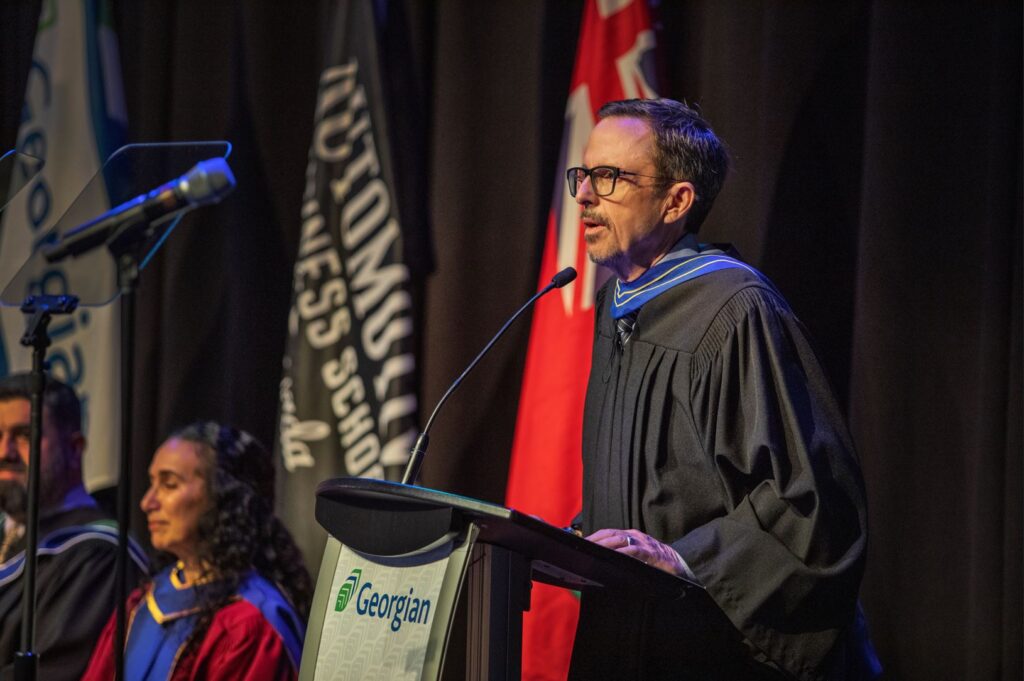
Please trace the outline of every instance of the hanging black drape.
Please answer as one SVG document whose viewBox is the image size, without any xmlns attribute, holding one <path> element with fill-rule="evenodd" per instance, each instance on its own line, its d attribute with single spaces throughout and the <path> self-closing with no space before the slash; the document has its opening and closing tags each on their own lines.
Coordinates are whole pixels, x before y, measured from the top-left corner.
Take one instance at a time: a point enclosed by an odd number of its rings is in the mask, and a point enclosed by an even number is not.
<svg viewBox="0 0 1024 681">
<path fill-rule="evenodd" d="M 1021 8 L 1019 2 L 869 2 L 803 3 L 720 0 L 661 3 L 667 95 L 697 103 L 730 146 L 736 168 L 700 236 L 706 241 L 729 241 L 775 280 L 809 328 L 849 415 L 868 483 L 872 538 L 863 599 L 883 663 L 892 679 L 1020 679 L 1022 666 L 1021 171 Z M 114 1 L 133 141 L 228 138 L 240 187 L 230 200 L 188 218 L 144 277 L 140 292 L 136 442 L 136 495 L 151 451 L 170 429 L 196 417 L 222 418 L 272 440 L 302 185 L 324 38 L 326 2 L 167 3 L 156 0 Z M 559 0 L 494 3 L 459 0 L 428 4 L 407 0 L 411 39 L 407 68 L 426 96 L 424 186 L 435 254 L 422 305 L 421 407 L 428 409 L 508 314 L 534 290 L 582 3 Z M 423 476 L 428 485 L 493 500 L 502 499 L 528 325 L 521 322 L 465 384 L 437 422 Z M 0 7 L 2 101 L 0 141 L 13 146 L 39 0 Z"/>
</svg>

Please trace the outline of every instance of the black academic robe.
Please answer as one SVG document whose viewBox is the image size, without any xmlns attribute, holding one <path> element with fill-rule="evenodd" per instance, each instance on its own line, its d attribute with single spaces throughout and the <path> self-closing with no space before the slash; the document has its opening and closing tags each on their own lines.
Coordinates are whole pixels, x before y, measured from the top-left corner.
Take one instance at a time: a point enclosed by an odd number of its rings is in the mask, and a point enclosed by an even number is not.
<svg viewBox="0 0 1024 681">
<path fill-rule="evenodd" d="M 81 678 L 97 640 L 114 608 L 116 545 L 108 539 L 87 538 L 83 540 L 64 542 L 57 552 L 39 555 L 37 565 L 36 653 L 39 657 L 39 679 L 50 681 L 76 681 Z M 13 679 L 14 654 L 21 650 L 22 594 L 24 583 L 23 573 L 0 583 L 0 680 Z M 56 531 L 106 520 L 107 516 L 96 508 L 76 508 L 40 519 L 40 541 Z M 130 559 L 128 565 L 129 588 L 134 588 L 144 571 Z M 20 543 L 20 555 L 24 555 L 24 537 Z"/>
<path fill-rule="evenodd" d="M 804 329 L 774 286 L 750 271 L 738 268 L 709 273 L 663 293 L 640 309 L 632 339 L 620 349 L 609 309 L 612 281 L 599 291 L 593 358 L 586 400 L 583 445 L 583 529 L 587 534 L 602 528 L 635 528 L 677 549 L 728 621 L 697 623 L 680 604 L 620 602 L 608 594 L 585 594 L 573 662 L 573 678 L 762 678 L 849 679 L 855 637 L 858 589 L 864 567 L 867 517 L 863 479 L 842 414 Z"/>
</svg>

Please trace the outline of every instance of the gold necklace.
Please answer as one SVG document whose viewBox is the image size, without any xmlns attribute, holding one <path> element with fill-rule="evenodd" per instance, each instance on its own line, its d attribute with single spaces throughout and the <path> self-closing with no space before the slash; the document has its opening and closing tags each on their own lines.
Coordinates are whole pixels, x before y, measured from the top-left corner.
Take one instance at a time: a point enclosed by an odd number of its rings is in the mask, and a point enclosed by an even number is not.
<svg viewBox="0 0 1024 681">
<path fill-rule="evenodd" d="M 189 580 L 187 575 L 185 563 L 179 559 L 170 574 L 170 580 L 173 586 L 178 590 L 214 581 L 214 576 L 208 572 L 201 575 L 193 580 Z"/>
</svg>

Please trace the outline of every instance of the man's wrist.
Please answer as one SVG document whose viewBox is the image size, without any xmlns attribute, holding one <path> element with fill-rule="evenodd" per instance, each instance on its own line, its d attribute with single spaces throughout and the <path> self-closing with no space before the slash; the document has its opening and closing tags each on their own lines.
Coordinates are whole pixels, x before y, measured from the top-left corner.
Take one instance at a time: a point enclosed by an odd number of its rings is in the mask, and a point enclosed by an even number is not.
<svg viewBox="0 0 1024 681">
<path fill-rule="evenodd" d="M 700 583 L 693 571 L 679 552 L 673 548 L 673 550 L 678 559 L 679 570 L 678 570 L 677 575 L 695 583 Z"/>
</svg>

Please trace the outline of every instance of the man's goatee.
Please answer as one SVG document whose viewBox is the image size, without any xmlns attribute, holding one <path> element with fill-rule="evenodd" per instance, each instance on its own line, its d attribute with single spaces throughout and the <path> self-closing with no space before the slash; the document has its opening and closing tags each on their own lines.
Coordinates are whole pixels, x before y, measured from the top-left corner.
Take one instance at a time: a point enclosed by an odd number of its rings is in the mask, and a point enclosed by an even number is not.
<svg viewBox="0 0 1024 681">
<path fill-rule="evenodd" d="M 13 480 L 0 480 L 0 510 L 10 516 L 16 521 L 20 523 L 24 523 L 27 509 L 27 490 L 21 483 Z"/>
</svg>

